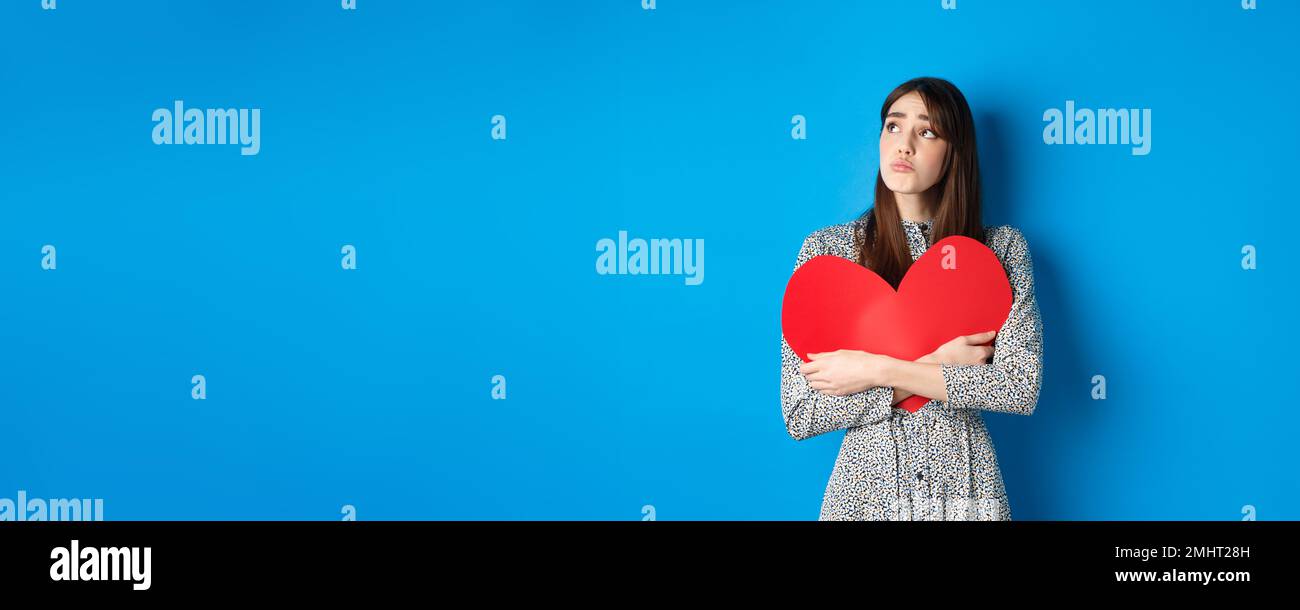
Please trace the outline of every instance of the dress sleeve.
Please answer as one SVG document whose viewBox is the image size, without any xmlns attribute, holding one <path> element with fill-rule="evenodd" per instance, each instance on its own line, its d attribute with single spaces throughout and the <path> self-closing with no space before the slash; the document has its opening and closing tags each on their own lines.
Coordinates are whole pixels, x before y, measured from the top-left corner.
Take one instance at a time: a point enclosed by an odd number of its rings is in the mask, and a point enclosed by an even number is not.
<svg viewBox="0 0 1300 610">
<path fill-rule="evenodd" d="M 1013 304 L 1008 318 L 994 338 L 992 364 L 965 365 L 943 364 L 941 369 L 948 400 L 937 404 L 946 409 L 979 409 L 1025 415 L 1031 415 L 1035 410 L 1041 388 L 1043 359 L 1042 324 L 1034 292 L 1033 264 L 1027 242 L 1019 230 L 1013 228 L 1007 254 L 1004 258 L 1013 293 Z"/>
<path fill-rule="evenodd" d="M 784 419 L 789 435 L 797 441 L 832 431 L 875 423 L 889 417 L 892 409 L 893 387 L 877 386 L 855 393 L 842 396 L 833 396 L 812 388 L 798 368 L 802 361 L 782 335 L 781 403 Z M 815 234 L 805 239 L 796 260 L 795 269 L 813 257 L 824 252 L 824 246 Z"/>
</svg>

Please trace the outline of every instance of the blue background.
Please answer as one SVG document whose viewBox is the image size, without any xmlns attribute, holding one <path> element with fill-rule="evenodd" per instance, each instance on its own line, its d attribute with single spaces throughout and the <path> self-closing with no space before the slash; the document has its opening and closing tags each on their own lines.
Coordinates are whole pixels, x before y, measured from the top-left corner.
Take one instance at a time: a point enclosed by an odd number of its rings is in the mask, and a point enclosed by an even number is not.
<svg viewBox="0 0 1300 610">
<path fill-rule="evenodd" d="M 946 77 L 963 90 L 975 112 L 985 188 L 985 223 L 1019 226 L 1033 250 L 1046 347 L 1043 394 L 1032 417 L 986 413 L 1017 519 L 1240 519 L 1247 504 L 1263 519 L 1300 519 L 1294 387 L 1296 93 L 1297 2 L 1262 0 L 1253 12 L 1230 0 L 1185 2 L 961 0 L 953 12 L 938 2 L 663 2 L 646 12 L 638 1 L 446 3 L 363 0 L 350 12 L 333 0 L 184 2 L 63 0 L 50 12 L 36 0 L 0 3 L 0 287 L 0 497 L 103 497 L 107 519 L 337 519 L 346 503 L 363 519 L 639 519 L 648 503 L 660 519 L 815 519 L 843 432 L 795 443 L 784 430 L 779 401 L 780 298 L 805 234 L 853 218 L 872 203 L 881 102 L 894 86 L 916 75 Z M 261 154 L 241 157 L 236 146 L 154 146 L 150 113 L 180 98 L 189 107 L 262 108 Z M 594 272 L 595 242 L 624 229 L 633 237 L 705 238 L 705 283 L 687 287 L 680 276 L 600 276 Z M 1128 146 L 1046 146 L 1041 113 L 1070 99 L 1079 107 L 1152 108 L 1151 154 L 1133 157 Z M 358 247 L 357 271 L 339 268 L 341 245 Z M 790 139 L 791 115 L 808 117 L 808 140 Z M 508 140 L 489 138 L 493 114 L 508 117 Z M 42 245 L 58 247 L 58 270 L 40 269 Z M 208 399 L 191 400 L 191 375 L 206 375 Z M 1242 245 L 1257 246 L 1258 270 L 1241 270 Z M 492 375 L 506 375 L 508 399 L 491 400 Z M 1092 375 L 1106 375 L 1108 400 L 1091 399 Z"/>
</svg>

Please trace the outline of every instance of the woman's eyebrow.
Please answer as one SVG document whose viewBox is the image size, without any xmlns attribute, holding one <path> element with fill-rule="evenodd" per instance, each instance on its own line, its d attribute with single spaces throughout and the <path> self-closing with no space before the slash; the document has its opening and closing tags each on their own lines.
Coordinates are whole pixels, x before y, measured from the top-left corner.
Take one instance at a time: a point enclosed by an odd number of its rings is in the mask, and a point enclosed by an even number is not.
<svg viewBox="0 0 1300 610">
<path fill-rule="evenodd" d="M 885 117 L 894 117 L 907 118 L 907 113 L 895 111 L 885 115 Z M 930 114 L 917 114 L 917 118 L 923 121 L 930 121 Z"/>
<path fill-rule="evenodd" d="M 887 113 L 887 118 L 892 117 L 907 118 L 907 114 L 899 111 L 895 111 Z M 929 116 L 925 114 L 917 114 L 918 120 L 929 121 Z"/>
</svg>

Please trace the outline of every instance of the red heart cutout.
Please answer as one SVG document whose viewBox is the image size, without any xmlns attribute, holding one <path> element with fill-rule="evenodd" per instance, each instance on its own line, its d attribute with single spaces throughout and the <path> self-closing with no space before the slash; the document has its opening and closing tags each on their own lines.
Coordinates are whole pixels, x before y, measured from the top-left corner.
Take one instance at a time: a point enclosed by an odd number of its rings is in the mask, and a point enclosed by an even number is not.
<svg viewBox="0 0 1300 610">
<path fill-rule="evenodd" d="M 974 239 L 961 235 L 947 237 L 934 244 L 910 266 L 897 291 L 876 273 L 850 260 L 834 255 L 817 255 L 797 268 L 787 284 L 782 306 L 782 327 L 787 343 L 804 362 L 810 361 L 806 354 L 846 349 L 877 353 L 911 361 L 925 355 L 958 336 L 1000 329 L 1011 311 L 1012 291 L 1004 267 L 991 249 Z M 897 405 L 913 414 L 931 399 L 914 395 Z"/>
</svg>

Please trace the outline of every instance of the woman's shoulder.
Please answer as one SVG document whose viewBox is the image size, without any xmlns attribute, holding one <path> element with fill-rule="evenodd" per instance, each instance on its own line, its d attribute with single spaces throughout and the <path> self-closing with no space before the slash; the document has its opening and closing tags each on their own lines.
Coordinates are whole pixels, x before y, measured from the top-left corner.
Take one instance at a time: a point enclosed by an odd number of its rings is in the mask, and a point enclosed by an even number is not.
<svg viewBox="0 0 1300 610">
<path fill-rule="evenodd" d="M 864 220 L 860 218 L 846 222 L 824 226 L 809 233 L 804 239 L 802 249 L 806 258 L 822 254 L 831 254 L 850 259 L 856 259 L 856 246 Z M 985 244 L 1007 265 L 1027 263 L 1030 259 L 1029 244 L 1023 233 L 1015 226 L 1004 224 L 999 225 L 985 225 Z"/>
<path fill-rule="evenodd" d="M 1028 242 L 1022 231 L 1015 226 L 1003 224 L 1001 225 L 985 225 L 985 243 L 999 258 L 1006 266 L 1031 264 L 1031 256 Z"/>
<path fill-rule="evenodd" d="M 852 259 L 856 258 L 855 241 L 857 237 L 857 226 L 860 221 L 855 220 L 847 222 L 825 226 L 810 232 L 804 239 L 804 248 L 814 255 L 823 254 L 830 254 Z"/>
</svg>

